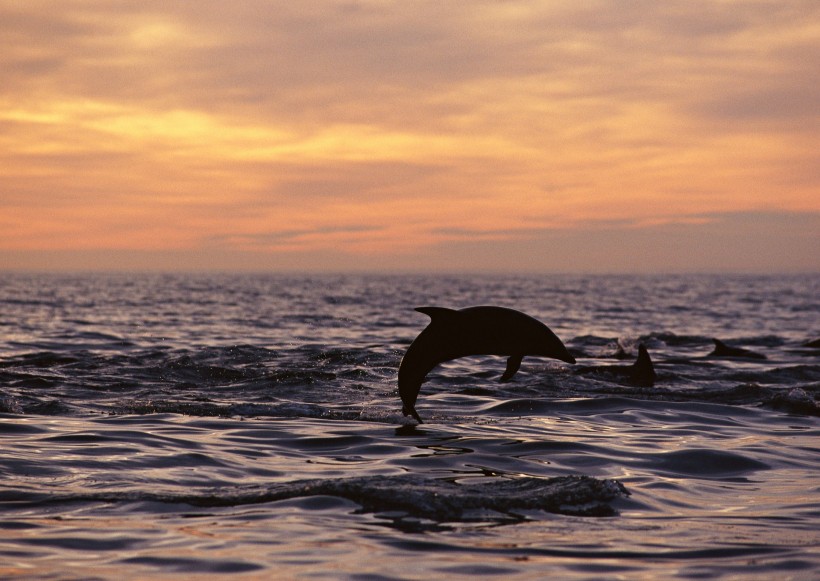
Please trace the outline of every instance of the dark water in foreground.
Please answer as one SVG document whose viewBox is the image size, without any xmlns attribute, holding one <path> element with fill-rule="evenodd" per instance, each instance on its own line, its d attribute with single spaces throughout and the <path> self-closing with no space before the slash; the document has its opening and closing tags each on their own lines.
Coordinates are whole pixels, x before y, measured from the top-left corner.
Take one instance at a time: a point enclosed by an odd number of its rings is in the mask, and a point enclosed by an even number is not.
<svg viewBox="0 0 820 581">
<path fill-rule="evenodd" d="M 803 345 L 820 336 L 820 276 L 535 277 L 44 275 L 3 274 L 0 291 L 0 578 L 133 579 L 178 577 L 408 579 L 487 577 L 588 579 L 625 578 L 820 579 L 820 350 Z M 530 356 L 512 383 L 497 384 L 505 362 L 496 357 L 472 357 L 444 364 L 425 385 L 417 406 L 426 423 L 415 428 L 400 412 L 395 376 L 402 354 L 428 321 L 412 307 L 426 305 L 460 307 L 491 303 L 525 311 L 548 324 L 579 359 L 576 366 Z M 641 341 L 648 347 L 659 377 L 654 387 L 639 387 L 606 372 L 579 372 L 591 365 L 627 365 Z M 713 336 L 765 355 L 766 360 L 709 358 Z"/>
</svg>

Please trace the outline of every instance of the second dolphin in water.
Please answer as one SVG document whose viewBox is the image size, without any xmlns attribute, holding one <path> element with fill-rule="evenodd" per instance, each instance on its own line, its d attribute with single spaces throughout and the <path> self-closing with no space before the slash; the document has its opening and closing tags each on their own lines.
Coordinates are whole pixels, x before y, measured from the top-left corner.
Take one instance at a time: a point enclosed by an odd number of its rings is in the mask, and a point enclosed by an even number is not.
<svg viewBox="0 0 820 581">
<path fill-rule="evenodd" d="M 641 387 L 652 387 L 657 377 L 654 366 L 647 349 L 642 342 L 639 346 L 638 355 L 636 361 L 631 365 L 604 365 L 576 368 L 573 372 L 582 374 L 587 373 L 594 373 L 622 378 L 627 382 L 633 385 Z"/>
<path fill-rule="evenodd" d="M 421 418 L 414 408 L 421 386 L 429 372 L 440 363 L 462 357 L 474 355 L 491 355 L 508 356 L 507 365 L 500 382 L 510 381 L 519 368 L 523 357 L 529 355 L 550 357 L 569 363 L 575 363 L 575 359 L 556 335 L 544 324 L 530 316 L 512 309 L 492 306 L 479 306 L 456 310 L 439 307 L 421 307 L 414 309 L 431 317 L 430 323 L 410 345 L 399 367 L 398 378 L 399 393 L 403 404 L 403 415 L 410 415 L 421 423 Z"/>
<path fill-rule="evenodd" d="M 715 346 L 714 350 L 708 355 L 711 357 L 730 357 L 737 358 L 758 359 L 762 360 L 767 359 L 765 355 L 742 348 L 734 347 L 728 345 L 718 339 L 714 338 L 713 342 Z"/>
</svg>

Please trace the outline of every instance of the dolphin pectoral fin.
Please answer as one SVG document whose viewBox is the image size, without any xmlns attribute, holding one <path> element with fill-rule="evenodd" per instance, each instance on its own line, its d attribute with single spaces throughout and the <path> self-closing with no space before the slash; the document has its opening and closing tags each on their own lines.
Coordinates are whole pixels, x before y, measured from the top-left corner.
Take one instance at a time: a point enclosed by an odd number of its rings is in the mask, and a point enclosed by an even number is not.
<svg viewBox="0 0 820 581">
<path fill-rule="evenodd" d="M 519 369 L 523 359 L 523 355 L 513 355 L 508 358 L 506 368 L 498 382 L 504 383 L 510 381 Z"/>
</svg>

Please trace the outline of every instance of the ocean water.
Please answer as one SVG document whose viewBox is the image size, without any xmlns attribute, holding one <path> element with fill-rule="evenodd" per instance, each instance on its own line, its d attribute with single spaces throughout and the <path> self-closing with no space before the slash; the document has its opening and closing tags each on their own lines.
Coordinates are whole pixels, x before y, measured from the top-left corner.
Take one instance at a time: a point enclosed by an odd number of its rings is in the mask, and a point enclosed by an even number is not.
<svg viewBox="0 0 820 581">
<path fill-rule="evenodd" d="M 314 276 L 107 274 L 58 275 L 7 273 L 0 275 L 0 578 L 53 579 L 236 578 L 393 579 L 486 578 L 521 579 L 819 579 L 820 572 L 820 350 L 806 345 L 820 337 L 820 276 L 410 276 Z M 497 383 L 506 363 L 500 357 L 478 356 L 451 361 L 432 371 L 416 405 L 424 425 L 402 417 L 396 382 L 400 357 L 429 320 L 412 308 L 429 304 L 457 308 L 485 304 L 513 307 L 544 321 L 579 360 L 576 365 L 528 356 L 513 382 Z M 639 386 L 596 366 L 629 365 L 641 342 L 648 348 L 658 376 L 654 386 Z M 713 337 L 764 355 L 765 359 L 710 357 Z"/>
</svg>

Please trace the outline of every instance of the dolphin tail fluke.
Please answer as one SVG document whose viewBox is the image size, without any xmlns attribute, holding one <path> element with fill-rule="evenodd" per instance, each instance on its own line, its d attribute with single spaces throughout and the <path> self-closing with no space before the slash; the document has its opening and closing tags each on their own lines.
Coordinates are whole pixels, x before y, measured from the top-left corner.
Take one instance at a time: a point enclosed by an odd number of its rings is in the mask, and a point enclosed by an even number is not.
<svg viewBox="0 0 820 581">
<path fill-rule="evenodd" d="M 523 359 L 523 355 L 513 355 L 508 358 L 506 368 L 499 380 L 499 382 L 504 383 L 510 381 L 519 369 Z"/>
<path fill-rule="evenodd" d="M 405 405 L 402 410 L 404 417 L 409 415 L 413 417 L 419 424 L 424 423 L 417 412 L 414 407 L 410 407 Z"/>
</svg>

